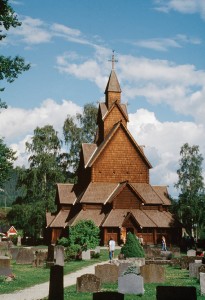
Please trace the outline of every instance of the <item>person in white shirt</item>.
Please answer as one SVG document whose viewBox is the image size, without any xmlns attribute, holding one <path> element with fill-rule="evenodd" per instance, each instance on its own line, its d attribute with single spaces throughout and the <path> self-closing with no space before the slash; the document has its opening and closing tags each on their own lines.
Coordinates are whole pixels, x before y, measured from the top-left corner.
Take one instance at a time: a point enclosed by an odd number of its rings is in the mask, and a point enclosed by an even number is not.
<svg viewBox="0 0 205 300">
<path fill-rule="evenodd" d="M 115 242 L 112 238 L 112 236 L 109 241 L 109 255 L 110 263 L 114 257 L 115 246 Z"/>
</svg>

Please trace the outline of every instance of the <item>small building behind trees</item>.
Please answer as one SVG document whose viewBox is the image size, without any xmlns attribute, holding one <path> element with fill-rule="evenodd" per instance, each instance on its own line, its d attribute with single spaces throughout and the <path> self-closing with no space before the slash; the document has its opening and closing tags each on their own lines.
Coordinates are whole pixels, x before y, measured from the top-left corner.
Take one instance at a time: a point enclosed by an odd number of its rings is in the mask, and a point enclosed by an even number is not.
<svg viewBox="0 0 205 300">
<path fill-rule="evenodd" d="M 96 225 L 100 228 L 101 245 L 107 245 L 111 236 L 118 245 L 125 241 L 128 232 L 134 233 L 138 236 L 142 236 L 144 244 L 156 244 L 161 242 L 162 234 L 166 237 L 167 243 L 177 244 L 181 238 L 181 226 L 169 211 L 171 203 L 169 199 L 168 191 L 166 186 L 154 186 L 150 185 L 149 171 L 152 167 L 144 152 L 142 147 L 136 142 L 127 128 L 128 116 L 126 105 L 121 102 L 121 89 L 113 66 L 105 91 L 105 102 L 99 104 L 97 122 L 98 128 L 95 141 L 91 144 L 82 144 L 79 167 L 77 171 L 78 181 L 76 184 L 57 184 L 56 200 L 57 210 L 56 214 L 46 213 L 47 229 L 50 234 L 50 242 L 55 243 L 61 237 L 67 234 L 69 227 L 74 225 L 80 220 L 93 220 Z M 114 67 L 114 54 L 112 60 Z"/>
</svg>

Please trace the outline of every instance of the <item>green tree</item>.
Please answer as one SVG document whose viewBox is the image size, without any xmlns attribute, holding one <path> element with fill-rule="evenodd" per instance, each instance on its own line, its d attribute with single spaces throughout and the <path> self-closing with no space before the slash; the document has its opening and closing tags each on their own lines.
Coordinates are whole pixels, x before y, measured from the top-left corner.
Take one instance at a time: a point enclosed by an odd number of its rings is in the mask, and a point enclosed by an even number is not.
<svg viewBox="0 0 205 300">
<path fill-rule="evenodd" d="M 81 220 L 75 225 L 69 228 L 69 245 L 71 246 L 75 245 L 79 245 L 82 251 L 83 250 L 92 249 L 96 248 L 96 246 L 98 246 L 100 241 L 99 237 L 100 231 L 99 227 L 96 226 L 92 220 Z"/>
<path fill-rule="evenodd" d="M 134 257 L 143 257 L 145 256 L 144 251 L 142 247 L 139 242 L 139 241 L 135 235 L 130 232 L 128 232 L 126 241 L 125 245 L 123 245 L 121 249 L 121 253 L 125 255 L 124 256 L 125 258 Z"/>
<path fill-rule="evenodd" d="M 31 141 L 26 143 L 26 148 L 29 154 L 29 168 L 18 168 L 18 176 L 17 187 L 21 190 L 21 195 L 16 199 L 9 217 L 13 224 L 18 224 L 17 228 L 21 229 L 35 240 L 38 238 L 45 226 L 45 220 L 46 210 L 51 211 L 55 211 L 55 201 L 56 183 L 65 181 L 64 171 L 61 166 L 60 163 L 61 142 L 56 131 L 49 124 L 41 128 L 37 127 L 34 131 L 34 135 Z M 15 211 L 17 208 L 19 212 L 22 208 L 22 213 L 16 214 Z M 27 207 L 27 212 L 24 211 L 23 207 Z M 23 216 L 25 212 L 26 216 Z"/>
<path fill-rule="evenodd" d="M 5 80 L 10 83 L 14 81 L 18 76 L 20 74 L 24 71 L 28 70 L 31 66 L 29 64 L 25 64 L 25 62 L 23 58 L 19 56 L 16 56 L 13 58 L 0 55 L 0 80 Z M 8 3 L 8 0 L 0 0 L 0 41 L 1 41 L 6 37 L 6 33 L 4 32 L 9 31 L 10 27 L 16 28 L 15 27 L 21 26 L 21 22 L 19 22 L 17 16 L 12 8 Z M 0 108 L 7 108 L 6 103 L 0 100 Z M 1 92 L 5 90 L 2 86 L 0 89 Z"/>
<path fill-rule="evenodd" d="M 11 149 L 7 147 L 2 138 L 0 138 L 0 186 L 1 190 L 4 186 L 4 184 L 10 177 L 11 172 L 13 169 L 13 163 L 15 160 L 15 152 Z"/>
<path fill-rule="evenodd" d="M 64 123 L 63 130 L 65 142 L 69 149 L 68 154 L 66 158 L 67 162 L 67 168 L 71 168 L 74 173 L 75 173 L 78 167 L 79 162 L 79 158 L 81 146 L 82 143 L 89 143 L 94 142 L 94 138 L 96 133 L 97 125 L 96 126 L 97 114 L 97 107 L 93 104 L 85 104 L 82 114 L 78 113 L 75 118 L 71 116 L 67 117 Z"/>
<path fill-rule="evenodd" d="M 203 158 L 199 151 L 199 146 L 195 145 L 191 146 L 186 142 L 181 148 L 180 152 L 181 158 L 179 162 L 179 168 L 177 171 L 178 177 L 178 181 L 175 185 L 176 188 L 180 190 L 178 202 L 177 204 L 178 208 L 178 216 L 187 230 L 188 234 L 197 236 L 203 228 L 204 224 L 205 202 L 204 190 L 204 186 L 202 172 L 202 166 Z"/>
</svg>

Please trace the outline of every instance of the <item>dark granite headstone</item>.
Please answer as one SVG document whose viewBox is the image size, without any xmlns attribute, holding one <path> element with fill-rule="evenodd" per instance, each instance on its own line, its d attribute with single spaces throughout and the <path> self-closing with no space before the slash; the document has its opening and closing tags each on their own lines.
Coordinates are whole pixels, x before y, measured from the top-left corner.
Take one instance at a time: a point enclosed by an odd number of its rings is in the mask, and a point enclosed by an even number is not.
<svg viewBox="0 0 205 300">
<path fill-rule="evenodd" d="M 63 275 L 63 266 L 55 265 L 56 266 L 51 266 L 50 271 L 50 278 L 49 291 L 49 295 L 48 300 L 63 300 L 64 298 L 64 294 Z"/>
<path fill-rule="evenodd" d="M 197 300 L 196 288 L 195 287 L 181 286 L 157 286 L 156 289 L 156 299 L 159 300 Z"/>
<path fill-rule="evenodd" d="M 95 266 L 95 275 L 100 279 L 102 283 L 116 283 L 118 280 L 119 267 L 117 265 L 111 264 L 102 264 L 104 265 L 99 265 Z"/>
<path fill-rule="evenodd" d="M 154 264 L 151 264 L 147 265 L 140 267 L 140 273 L 142 276 L 144 280 L 144 283 L 157 283 L 164 282 L 165 280 L 165 271 L 164 267 L 159 265 Z"/>
<path fill-rule="evenodd" d="M 98 292 L 93 294 L 93 300 L 124 300 L 124 294 L 123 294 L 116 292 L 112 292 L 106 291 L 108 292 Z"/>
<path fill-rule="evenodd" d="M 16 258 L 16 263 L 19 264 L 32 264 L 34 259 L 34 254 L 32 249 L 22 248 L 20 248 L 18 254 Z"/>
<path fill-rule="evenodd" d="M 53 245 L 49 245 L 48 247 L 48 251 L 46 263 L 46 267 L 48 267 L 48 268 L 54 265 L 55 261 L 54 263 L 54 252 L 55 246 Z"/>
<path fill-rule="evenodd" d="M 100 279 L 93 274 L 85 274 L 77 278 L 76 287 L 77 292 L 99 292 L 101 288 L 101 283 Z"/>
</svg>

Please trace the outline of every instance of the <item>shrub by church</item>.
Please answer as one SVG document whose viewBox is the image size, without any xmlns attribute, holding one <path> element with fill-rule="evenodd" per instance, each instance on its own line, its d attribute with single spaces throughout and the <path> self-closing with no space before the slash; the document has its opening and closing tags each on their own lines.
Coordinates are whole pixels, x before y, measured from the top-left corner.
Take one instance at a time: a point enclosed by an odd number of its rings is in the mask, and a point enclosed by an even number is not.
<svg viewBox="0 0 205 300">
<path fill-rule="evenodd" d="M 51 243 L 56 243 L 57 239 L 67 234 L 69 227 L 74 225 L 80 220 L 92 220 L 100 228 L 101 236 L 101 245 L 107 245 L 111 236 L 118 245 L 125 241 L 127 232 L 131 232 L 137 235 L 142 235 L 145 244 L 156 244 L 161 242 L 162 234 L 166 237 L 167 243 L 177 244 L 181 237 L 181 227 L 169 211 L 170 202 L 166 186 L 151 186 L 149 180 L 149 171 L 152 167 L 144 153 L 143 148 L 138 145 L 127 128 L 128 116 L 126 105 L 121 102 L 121 89 L 113 66 L 105 91 L 105 102 L 99 104 L 97 122 L 98 128 L 94 144 L 82 144 L 79 167 L 77 173 L 79 181 L 75 184 L 64 184 L 58 183 L 56 195 L 57 212 L 54 214 L 46 213 L 47 229 L 50 234 L 50 239 Z"/>
</svg>

